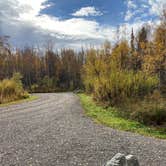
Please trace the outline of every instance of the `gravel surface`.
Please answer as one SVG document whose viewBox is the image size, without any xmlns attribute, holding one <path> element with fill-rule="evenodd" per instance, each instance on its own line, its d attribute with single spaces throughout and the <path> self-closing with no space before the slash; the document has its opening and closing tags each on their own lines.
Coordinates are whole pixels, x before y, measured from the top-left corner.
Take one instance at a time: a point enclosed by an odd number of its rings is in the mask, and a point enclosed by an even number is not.
<svg viewBox="0 0 166 166">
<path fill-rule="evenodd" d="M 120 152 L 126 155 L 130 153 L 136 155 L 140 162 L 141 166 L 166 166 L 166 141 L 142 136 L 136 134 L 115 130 L 95 123 L 89 118 L 85 116 L 77 96 L 72 93 L 53 93 L 51 94 L 37 94 L 40 99 L 29 102 L 0 108 L 0 166 L 81 166 L 102 166 L 105 162 L 113 157 L 116 153 Z"/>
</svg>

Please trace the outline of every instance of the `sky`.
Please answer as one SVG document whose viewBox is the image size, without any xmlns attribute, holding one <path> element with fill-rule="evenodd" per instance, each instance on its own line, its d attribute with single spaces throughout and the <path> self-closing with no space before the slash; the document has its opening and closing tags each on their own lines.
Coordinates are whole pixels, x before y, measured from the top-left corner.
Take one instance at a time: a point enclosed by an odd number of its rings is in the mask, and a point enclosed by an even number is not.
<svg viewBox="0 0 166 166">
<path fill-rule="evenodd" d="M 114 43 L 116 40 L 118 31 L 119 36 L 128 39 L 132 28 L 134 29 L 135 35 L 140 27 L 145 24 L 154 25 L 159 22 L 159 17 L 165 6 L 166 8 L 166 0 L 0 0 L 0 36 L 5 35 L 9 35 L 11 44 L 17 47 L 22 47 L 26 45 L 30 46 L 35 45 L 41 45 L 50 41 L 54 44 L 56 48 L 60 48 L 67 47 L 77 49 L 84 47 L 101 45 L 106 39 Z"/>
</svg>

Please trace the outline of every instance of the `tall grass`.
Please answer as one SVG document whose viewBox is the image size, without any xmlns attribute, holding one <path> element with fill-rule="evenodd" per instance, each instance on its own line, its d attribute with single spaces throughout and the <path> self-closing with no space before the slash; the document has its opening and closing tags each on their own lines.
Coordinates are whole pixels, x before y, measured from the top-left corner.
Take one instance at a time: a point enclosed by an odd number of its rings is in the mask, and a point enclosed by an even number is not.
<svg viewBox="0 0 166 166">
<path fill-rule="evenodd" d="M 114 107 L 102 108 L 104 107 L 100 106 L 93 101 L 91 96 L 84 94 L 80 93 L 79 96 L 82 104 L 85 110 L 86 115 L 93 118 L 95 121 L 103 124 L 110 127 L 117 129 L 134 132 L 137 133 L 148 136 L 150 136 L 158 138 L 166 139 L 166 128 L 162 127 L 157 127 L 145 125 L 140 122 L 123 117 L 121 112 L 119 112 L 118 108 Z M 155 115 L 154 117 L 156 117 Z"/>
<path fill-rule="evenodd" d="M 125 45 L 121 43 L 121 45 L 114 49 L 110 55 L 104 55 L 99 52 L 92 50 L 87 56 L 87 60 L 83 68 L 83 72 L 82 76 L 84 83 L 86 92 L 93 95 L 93 99 L 106 107 L 112 106 L 120 109 L 122 115 L 123 113 L 127 117 L 138 121 L 145 124 L 160 125 L 166 125 L 166 111 L 165 102 L 163 96 L 158 96 L 160 95 L 159 88 L 159 79 L 157 74 L 150 74 L 141 69 L 137 70 L 133 70 L 131 63 L 131 57 L 128 51 L 127 46 L 124 46 L 127 48 L 121 47 Z M 156 98 L 155 100 L 151 99 L 155 96 Z M 158 90 L 158 93 L 154 93 L 154 92 Z"/>
<path fill-rule="evenodd" d="M 23 88 L 23 86 L 21 80 L 22 77 L 21 76 L 19 73 L 15 73 L 12 78 L 8 79 L 3 79 L 5 80 L 0 81 L 0 104 L 9 102 L 29 97 L 29 95 Z"/>
</svg>

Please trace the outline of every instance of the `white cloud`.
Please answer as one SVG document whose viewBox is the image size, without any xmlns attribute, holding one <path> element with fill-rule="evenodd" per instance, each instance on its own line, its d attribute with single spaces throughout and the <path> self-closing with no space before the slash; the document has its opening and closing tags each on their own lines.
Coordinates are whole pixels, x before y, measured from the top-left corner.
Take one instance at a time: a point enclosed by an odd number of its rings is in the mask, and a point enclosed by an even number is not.
<svg viewBox="0 0 166 166">
<path fill-rule="evenodd" d="M 127 3 L 127 7 L 131 9 L 133 9 L 137 8 L 137 6 L 134 2 L 133 0 L 128 0 Z"/>
<path fill-rule="evenodd" d="M 124 17 L 125 21 L 129 21 L 134 15 L 134 13 L 132 11 L 128 10 L 127 11 L 125 15 L 125 19 Z"/>
<path fill-rule="evenodd" d="M 125 15 L 124 18 L 125 21 L 130 21 L 133 17 L 133 15 L 134 17 L 136 13 L 137 15 L 138 9 L 136 11 L 137 6 L 134 0 L 127 0 L 126 6 L 127 4 L 127 10 Z"/>
<path fill-rule="evenodd" d="M 86 7 L 83 7 L 75 12 L 71 14 L 74 16 L 80 17 L 87 16 L 85 17 L 90 16 L 99 16 L 103 15 L 103 13 L 95 8 L 96 7 L 90 6 Z"/>
<path fill-rule="evenodd" d="M 148 0 L 148 3 L 150 7 L 149 10 L 150 14 L 156 15 L 160 15 L 162 12 L 165 7 L 166 9 L 166 0 Z"/>
<path fill-rule="evenodd" d="M 146 18 L 147 20 L 149 16 L 149 18 L 152 16 L 157 16 L 161 15 L 162 12 L 165 7 L 166 9 L 166 0 L 139 0 L 142 2 L 138 3 L 138 1 L 136 4 L 136 0 L 128 0 L 126 4 L 127 8 L 126 15 L 125 13 L 124 20 L 126 21 L 130 21 L 134 18 L 135 21 L 137 21 L 139 17 L 139 20 Z"/>
<path fill-rule="evenodd" d="M 106 39 L 110 40 L 111 42 L 115 42 L 117 37 L 116 36 L 116 27 L 110 26 L 100 25 L 96 20 L 90 20 L 86 18 L 72 18 L 63 20 L 58 17 L 44 14 L 41 14 L 41 12 L 44 8 L 48 7 L 53 4 L 46 3 L 49 1 L 47 0 L 0 0 L 0 35 L 7 35 L 11 36 L 11 39 L 14 44 L 20 46 L 20 45 L 24 46 L 26 44 L 32 45 L 35 44 L 40 44 L 44 43 L 49 40 L 54 41 L 56 48 L 67 47 L 72 47 L 77 48 L 80 46 L 95 45 L 99 45 Z M 132 27 L 134 27 L 135 33 L 138 29 L 144 22 L 140 20 L 140 21 L 136 23 L 129 24 L 125 24 L 125 26 L 121 26 L 120 35 L 124 37 L 129 38 Z M 132 13 L 128 13 L 128 19 L 132 17 Z M 129 6 L 133 8 L 134 6 L 130 4 Z"/>
<path fill-rule="evenodd" d="M 10 35 L 13 42 L 18 45 L 42 43 L 50 39 L 54 41 L 57 47 L 64 47 L 71 46 L 86 45 L 91 44 L 93 45 L 101 43 L 105 40 L 105 37 L 109 36 L 109 38 L 113 39 L 113 35 L 114 27 L 109 26 L 106 27 L 101 25 L 97 22 L 83 18 L 72 18 L 64 20 L 54 16 L 50 16 L 45 14 L 41 14 L 42 9 L 50 6 L 47 4 L 47 0 L 40 0 L 36 1 L 32 0 L 27 1 L 21 0 L 7 0 L 5 1 L 0 1 L 0 17 L 1 23 L 0 30 L 0 34 Z"/>
</svg>

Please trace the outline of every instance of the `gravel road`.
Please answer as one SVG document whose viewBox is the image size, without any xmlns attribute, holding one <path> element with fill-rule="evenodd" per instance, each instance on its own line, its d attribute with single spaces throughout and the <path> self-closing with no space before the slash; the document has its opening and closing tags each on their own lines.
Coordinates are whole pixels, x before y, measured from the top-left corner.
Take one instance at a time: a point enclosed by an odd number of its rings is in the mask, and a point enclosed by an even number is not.
<svg viewBox="0 0 166 166">
<path fill-rule="evenodd" d="M 84 112 L 80 104 L 78 97 L 72 93 L 54 93 L 50 94 L 37 94 L 39 99 L 32 101 L 6 107 L 0 107 L 0 166 L 102 166 L 105 162 L 113 157 L 116 153 L 120 152 L 126 154 L 130 153 L 138 156 L 141 166 L 166 166 L 166 141 L 142 136 L 131 133 L 119 131 L 97 124 L 83 114 Z"/>
</svg>

